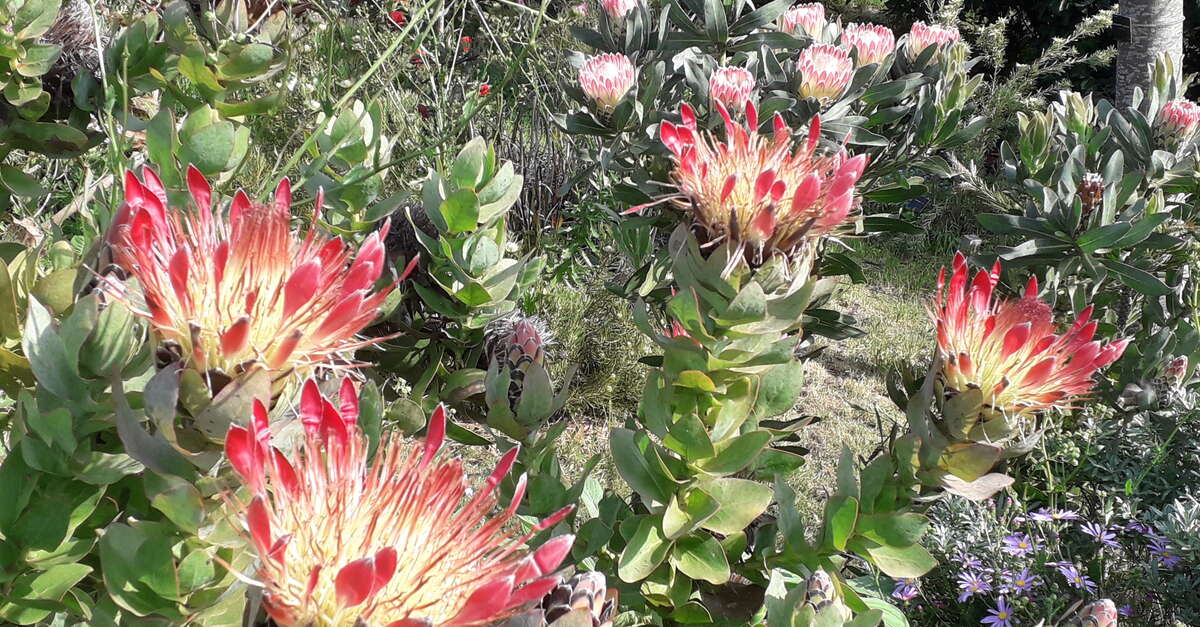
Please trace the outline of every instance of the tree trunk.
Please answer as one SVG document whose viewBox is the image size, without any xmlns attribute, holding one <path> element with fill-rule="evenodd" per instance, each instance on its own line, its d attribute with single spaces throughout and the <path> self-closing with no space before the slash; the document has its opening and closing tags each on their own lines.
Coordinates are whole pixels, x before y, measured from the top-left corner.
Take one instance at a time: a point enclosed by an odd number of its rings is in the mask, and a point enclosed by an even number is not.
<svg viewBox="0 0 1200 627">
<path fill-rule="evenodd" d="M 1134 87 L 1141 87 L 1144 93 L 1148 88 L 1150 81 L 1150 66 L 1158 54 L 1165 52 L 1170 54 L 1178 71 L 1182 67 L 1183 45 L 1184 0 L 1120 0 L 1119 14 L 1130 19 L 1130 31 L 1122 36 L 1118 46 L 1117 67 L 1117 103 L 1126 106 L 1131 105 Z"/>
</svg>

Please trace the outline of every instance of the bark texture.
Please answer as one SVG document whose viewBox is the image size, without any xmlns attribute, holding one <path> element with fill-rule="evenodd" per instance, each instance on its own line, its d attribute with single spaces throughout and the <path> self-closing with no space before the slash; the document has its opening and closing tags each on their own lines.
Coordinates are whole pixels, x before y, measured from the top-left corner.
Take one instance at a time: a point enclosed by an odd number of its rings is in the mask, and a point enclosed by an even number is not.
<svg viewBox="0 0 1200 627">
<path fill-rule="evenodd" d="M 1122 105 L 1131 105 L 1134 88 L 1140 86 L 1145 92 L 1150 82 L 1149 67 L 1159 53 L 1165 52 L 1171 54 L 1177 69 L 1182 67 L 1183 45 L 1184 0 L 1120 0 L 1119 14 L 1131 19 L 1131 37 L 1122 39 L 1118 46 L 1117 67 L 1117 102 Z"/>
</svg>

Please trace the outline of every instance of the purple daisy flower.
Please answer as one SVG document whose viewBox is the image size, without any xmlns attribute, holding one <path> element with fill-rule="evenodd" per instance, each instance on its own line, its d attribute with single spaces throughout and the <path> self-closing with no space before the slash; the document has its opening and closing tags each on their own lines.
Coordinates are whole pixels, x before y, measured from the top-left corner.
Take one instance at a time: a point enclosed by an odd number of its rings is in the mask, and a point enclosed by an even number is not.
<svg viewBox="0 0 1200 627">
<path fill-rule="evenodd" d="M 919 592 L 915 579 L 902 578 L 897 581 L 891 596 L 902 601 L 907 601 L 911 600 L 917 596 Z"/>
<path fill-rule="evenodd" d="M 961 592 L 958 598 L 958 602 L 963 602 L 968 598 L 975 595 L 990 592 L 992 589 L 991 583 L 987 580 L 981 577 L 977 572 L 965 571 L 958 574 L 958 586 Z"/>
<path fill-rule="evenodd" d="M 997 600 L 996 608 L 987 610 L 989 615 L 981 620 L 981 624 L 990 625 L 993 627 L 1010 627 L 1018 623 L 1011 609 L 1002 595 Z"/>
<path fill-rule="evenodd" d="M 1181 560 L 1180 556 L 1171 546 L 1165 538 L 1155 538 L 1151 540 L 1149 547 L 1151 555 L 1159 559 L 1168 570 L 1174 570 Z"/>
<path fill-rule="evenodd" d="M 1002 575 L 1002 589 L 1009 593 L 1028 596 L 1032 592 L 1033 588 L 1040 584 L 1040 580 L 1037 576 L 1030 573 L 1028 567 L 1016 572 L 1007 572 Z"/>
<path fill-rule="evenodd" d="M 1022 557 L 1027 556 L 1039 548 L 1035 540 L 1026 534 L 1020 532 L 1016 532 L 1004 539 L 1001 549 L 1011 555 Z"/>
<path fill-rule="evenodd" d="M 1080 526 L 1081 531 L 1091 537 L 1096 541 L 1103 545 L 1115 548 L 1118 547 L 1115 534 L 1107 530 L 1101 525 L 1097 523 L 1084 522 Z"/>
<path fill-rule="evenodd" d="M 1043 507 L 1029 515 L 1034 521 L 1044 523 L 1049 522 L 1071 520 L 1078 520 L 1079 516 L 1077 512 L 1073 510 L 1051 510 Z"/>
<path fill-rule="evenodd" d="M 1087 575 L 1083 573 L 1074 565 L 1059 566 L 1059 571 L 1068 582 L 1074 587 L 1078 589 L 1085 590 L 1089 593 L 1096 593 L 1097 585 Z"/>
<path fill-rule="evenodd" d="M 1124 617 L 1130 617 L 1134 614 L 1132 608 L 1129 604 L 1125 604 L 1118 607 L 1117 610 L 1118 614 Z"/>
<path fill-rule="evenodd" d="M 960 550 L 956 554 L 955 558 L 964 570 L 977 570 L 982 569 L 982 564 L 980 560 Z"/>
</svg>

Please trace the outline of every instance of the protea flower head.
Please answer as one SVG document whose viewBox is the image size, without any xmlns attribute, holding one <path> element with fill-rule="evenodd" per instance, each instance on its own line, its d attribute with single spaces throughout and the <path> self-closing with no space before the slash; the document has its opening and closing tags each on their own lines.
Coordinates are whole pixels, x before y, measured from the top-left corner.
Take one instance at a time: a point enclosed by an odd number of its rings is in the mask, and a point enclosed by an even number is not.
<svg viewBox="0 0 1200 627">
<path fill-rule="evenodd" d="M 1094 338 L 1098 323 L 1089 320 L 1093 308 L 1087 307 L 1065 333 L 1057 334 L 1050 306 L 1039 299 L 1037 277 L 1031 278 L 1022 298 L 1000 300 L 993 291 L 999 279 L 999 262 L 988 272 L 980 271 L 969 281 L 966 258 L 959 252 L 955 257 L 948 286 L 944 267 L 939 275 L 938 290 L 931 314 L 936 324 L 937 344 L 942 363 L 938 385 L 946 399 L 969 389 L 982 389 L 982 405 L 979 416 L 984 421 L 1001 416 L 1019 419 L 1053 407 L 1066 408 L 1092 390 L 1094 373 L 1120 358 L 1129 340 L 1123 339 L 1105 345 Z"/>
<path fill-rule="evenodd" d="M 917 21 L 912 25 L 906 44 L 907 53 L 910 59 L 915 59 L 930 45 L 943 46 L 959 41 L 961 37 L 957 26 L 946 26 L 938 24 L 927 24 L 922 21 Z"/>
<path fill-rule="evenodd" d="M 782 32 L 795 36 L 803 35 L 813 39 L 819 39 L 826 24 L 825 9 L 822 3 L 813 3 L 799 4 L 787 10 L 780 19 L 779 28 Z"/>
<path fill-rule="evenodd" d="M 199 171 L 190 166 L 186 178 L 193 206 L 187 208 L 169 207 L 165 188 L 153 170 L 143 169 L 143 181 L 129 171 L 125 178 L 125 199 L 107 236 L 116 262 L 141 284 L 143 298 L 128 292 L 123 285 L 110 281 L 106 289 L 150 321 L 162 344 L 197 371 L 217 370 L 231 376 L 259 366 L 279 373 L 277 381 L 289 373 L 304 373 L 319 365 L 336 365 L 347 352 L 368 343 L 355 335 L 376 316 L 379 307 L 398 281 L 375 287 L 388 264 L 383 243 L 389 224 L 368 236 L 357 252 L 341 239 L 325 236 L 313 226 L 302 232 L 291 228 L 291 189 L 287 178 L 280 183 L 270 204 L 256 204 L 240 189 L 234 196 L 226 212 L 216 208 L 210 187 Z M 318 193 L 317 214 L 322 204 Z"/>
<path fill-rule="evenodd" d="M 601 6 L 611 19 L 619 23 L 623 21 L 627 14 L 632 10 L 638 6 L 639 0 L 601 0 Z"/>
<path fill-rule="evenodd" d="M 606 588 L 606 579 L 603 573 L 596 571 L 587 571 L 575 575 L 555 586 L 540 602 L 537 610 L 542 614 L 541 625 L 555 625 L 559 620 L 568 625 L 589 624 L 593 627 L 611 627 L 616 613 L 617 590 Z M 521 626 L 531 624 L 527 622 L 520 622 Z"/>
<path fill-rule="evenodd" d="M 850 83 L 855 69 L 854 62 L 845 48 L 829 44 L 817 44 L 804 49 L 799 55 L 797 66 L 801 74 L 800 96 L 824 101 L 833 100 L 842 95 Z"/>
<path fill-rule="evenodd" d="M 895 49 L 895 37 L 891 30 L 883 26 L 871 24 L 862 24 L 850 23 L 841 34 L 841 44 L 847 49 L 857 50 L 857 62 L 860 67 L 880 62 L 886 59 Z"/>
<path fill-rule="evenodd" d="M 530 554 L 522 546 L 535 533 L 556 524 L 571 508 L 563 509 L 523 535 L 515 534 L 510 523 L 527 487 L 523 476 L 517 483 L 512 501 L 493 517 L 496 488 L 512 468 L 518 449 L 505 454 L 485 484 L 470 492 L 461 461 L 439 455 L 446 429 L 446 413 L 440 406 L 432 416 L 423 446 L 409 445 L 396 433 L 384 434 L 373 459 L 368 459 L 367 438 L 357 424 L 358 402 L 352 381 L 344 380 L 336 407 L 309 379 L 302 391 L 298 415 L 305 434 L 291 461 L 271 445 L 266 408 L 257 403 L 247 427 L 233 426 L 226 437 L 226 455 L 253 495 L 244 512 L 251 543 L 260 561 L 256 576 L 263 587 L 263 607 L 279 626 L 332 626 L 373 625 L 397 627 L 428 625 L 481 625 L 503 618 L 522 606 L 540 600 L 558 581 L 553 572 L 572 546 L 573 535 L 557 536 Z"/>
<path fill-rule="evenodd" d="M 1109 599 L 1102 599 L 1086 604 L 1068 625 L 1086 627 L 1116 627 L 1119 623 L 1119 615 L 1114 602 Z"/>
<path fill-rule="evenodd" d="M 817 154 L 821 118 L 814 116 L 806 142 L 794 149 L 790 131 L 779 114 L 775 114 L 773 136 L 759 135 L 756 109 L 752 102 L 746 105 L 744 125 L 737 124 L 719 101 L 715 106 L 724 119 L 726 140 L 718 141 L 713 135 L 698 130 L 694 111 L 686 104 L 681 106 L 682 125 L 664 121 L 660 126 L 660 137 L 672 155 L 674 166 L 672 177 L 679 193 L 629 210 L 634 211 L 669 199 L 682 209 L 690 211 L 710 245 L 727 240 L 747 251 L 790 254 L 809 239 L 827 234 L 843 222 L 855 204 L 854 186 L 868 162 L 865 155 L 850 157 L 843 148 L 831 154 Z"/>
<path fill-rule="evenodd" d="M 1159 112 L 1157 126 L 1158 134 L 1173 145 L 1185 143 L 1193 137 L 1200 126 L 1200 105 L 1185 99 L 1175 99 L 1166 103 Z"/>
<path fill-rule="evenodd" d="M 755 87 L 755 80 L 752 74 L 746 69 L 735 67 L 722 67 L 714 71 L 709 82 L 709 96 L 711 102 L 720 102 L 728 111 L 743 111 Z"/>
<path fill-rule="evenodd" d="M 629 58 L 623 54 L 607 53 L 590 58 L 579 70 L 579 82 L 586 95 L 593 100 L 601 111 L 607 113 L 612 111 L 634 85 L 636 78 L 636 70 Z"/>
<path fill-rule="evenodd" d="M 553 338 L 544 321 L 538 317 L 515 314 L 496 319 L 488 328 L 489 343 L 492 347 L 493 355 L 498 362 L 514 371 L 526 371 L 530 365 L 543 363 L 545 347 L 553 342 Z"/>
</svg>

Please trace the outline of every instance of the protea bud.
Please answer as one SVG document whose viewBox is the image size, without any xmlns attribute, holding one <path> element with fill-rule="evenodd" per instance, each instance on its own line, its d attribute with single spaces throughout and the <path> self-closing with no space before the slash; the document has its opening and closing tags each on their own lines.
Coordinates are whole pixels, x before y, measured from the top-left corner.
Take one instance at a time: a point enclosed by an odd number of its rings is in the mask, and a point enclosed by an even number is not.
<svg viewBox="0 0 1200 627">
<path fill-rule="evenodd" d="M 811 574 L 806 581 L 806 590 L 804 604 L 811 607 L 815 610 L 819 611 L 835 602 L 837 598 L 837 592 L 836 587 L 827 572 L 822 569 L 818 569 Z"/>
<path fill-rule="evenodd" d="M 542 615 L 541 625 L 555 625 L 557 621 L 569 625 L 580 625 L 589 624 L 593 627 L 611 627 L 616 613 L 617 590 L 606 588 L 606 579 L 603 573 L 596 571 L 588 571 L 574 575 L 570 580 L 555 586 L 540 602 L 537 609 Z"/>
<path fill-rule="evenodd" d="M 125 200 L 107 237 L 112 247 L 114 261 L 142 286 L 141 298 L 110 278 L 105 289 L 151 323 L 160 343 L 197 371 L 215 370 L 232 376 L 257 367 L 275 371 L 279 382 L 289 373 L 300 376 L 316 367 L 343 363 L 347 352 L 371 342 L 355 335 L 376 317 L 379 308 L 398 281 L 388 280 L 382 288 L 375 287 L 388 265 L 383 244 L 389 224 L 367 237 L 357 253 L 340 238 L 330 238 L 311 227 L 304 231 L 291 229 L 291 189 L 287 178 L 280 183 L 270 204 L 256 204 L 240 189 L 234 196 L 226 213 L 217 209 L 209 184 L 196 168 L 188 167 L 187 182 L 194 207 L 187 209 L 168 206 L 166 190 L 154 170 L 144 169 L 142 182 L 130 171 L 125 178 Z M 322 198 L 318 194 L 316 211 L 319 216 Z"/>
<path fill-rule="evenodd" d="M 1102 599 L 1085 605 L 1068 624 L 1074 627 L 1118 627 L 1119 614 L 1113 601 L 1109 599 Z"/>
<path fill-rule="evenodd" d="M 344 380 L 337 406 L 323 397 L 311 379 L 304 386 L 298 413 L 305 435 L 292 460 L 272 447 L 266 409 L 257 402 L 247 427 L 231 427 L 226 438 L 226 453 L 235 471 L 243 478 L 253 497 L 243 510 L 252 545 L 259 558 L 257 577 L 263 587 L 263 608 L 281 626 L 337 626 L 362 624 L 401 627 L 424 625 L 482 625 L 505 616 L 524 605 L 541 599 L 559 580 L 551 574 L 572 547 L 573 535 L 557 536 L 530 554 L 522 546 L 534 534 L 557 523 L 571 508 L 559 511 L 524 535 L 515 534 L 510 523 L 526 489 L 524 475 L 517 483 L 512 501 L 494 517 L 495 491 L 515 462 L 517 448 L 505 454 L 485 484 L 470 494 L 461 461 L 438 456 L 446 432 L 446 414 L 440 406 L 432 416 L 423 446 L 410 446 L 397 434 L 384 434 L 373 459 L 368 459 L 367 438 L 357 425 L 358 403 L 353 383 Z"/>
<path fill-rule="evenodd" d="M 850 55 L 844 48 L 828 44 L 817 44 L 804 49 L 799 56 L 797 66 L 801 74 L 800 96 L 825 101 L 833 100 L 842 95 L 852 79 L 855 67 Z"/>
<path fill-rule="evenodd" d="M 1077 188 L 1077 196 L 1081 202 L 1082 209 L 1081 213 L 1080 230 L 1087 229 L 1091 217 L 1103 201 L 1105 182 L 1101 173 L 1090 172 L 1085 174 Z"/>
<path fill-rule="evenodd" d="M 495 320 L 488 328 L 489 342 L 492 347 L 495 360 L 512 371 L 517 372 L 525 372 L 531 365 L 543 363 L 544 347 L 553 341 L 544 321 L 536 317 L 515 314 Z"/>
<path fill-rule="evenodd" d="M 664 120 L 660 127 L 660 138 L 672 154 L 674 165 L 672 177 L 679 194 L 665 198 L 693 214 L 694 220 L 710 242 L 727 241 L 736 247 L 770 253 L 790 254 L 809 238 L 825 235 L 844 222 L 855 202 L 854 186 L 868 162 L 865 155 L 850 157 L 844 148 L 827 155 L 817 153 L 820 117 L 813 117 L 807 141 L 794 150 L 790 131 L 779 114 L 775 115 L 773 136 L 759 135 L 757 113 L 753 103 L 747 103 L 744 126 L 737 124 L 719 102 L 716 107 L 724 119 L 726 139 L 720 143 L 710 133 L 698 131 L 694 111 L 686 104 L 681 107 L 682 126 Z"/>
<path fill-rule="evenodd" d="M 848 49 L 856 50 L 856 59 L 859 67 L 881 62 L 894 52 L 895 46 L 895 37 L 891 30 L 883 26 L 871 24 L 861 24 L 851 23 L 846 27 L 841 36 L 841 45 Z"/>
<path fill-rule="evenodd" d="M 609 113 L 617 106 L 633 86 L 636 79 L 636 70 L 629 58 L 623 54 L 607 53 L 590 58 L 579 70 L 579 82 L 586 95 L 591 98 L 603 113 Z"/>
<path fill-rule="evenodd" d="M 746 69 L 735 67 L 722 67 L 714 71 L 709 82 L 709 92 L 710 102 L 722 104 L 728 111 L 743 111 L 755 88 L 755 80 L 752 74 Z"/>
<path fill-rule="evenodd" d="M 803 35 L 813 39 L 819 39 L 826 24 L 825 9 L 822 3 L 809 3 L 797 5 L 787 10 L 780 19 L 779 28 L 782 32 L 795 36 Z"/>
<path fill-rule="evenodd" d="M 961 36 L 956 26 L 946 26 L 938 24 L 927 24 L 922 21 L 917 21 L 912 26 L 907 39 L 906 48 L 909 58 L 914 60 L 928 47 L 932 45 L 942 47 L 960 40 Z"/>
<path fill-rule="evenodd" d="M 1182 382 L 1188 368 L 1189 361 L 1187 355 L 1180 355 L 1169 360 L 1163 370 L 1163 376 L 1172 383 L 1177 385 Z"/>
<path fill-rule="evenodd" d="M 1156 126 L 1157 134 L 1172 148 L 1186 143 L 1192 139 L 1200 123 L 1200 105 L 1185 99 L 1175 99 L 1166 103 L 1160 110 Z"/>
<path fill-rule="evenodd" d="M 639 0 L 601 0 L 601 6 L 611 19 L 619 23 L 623 21 L 627 14 L 636 7 L 638 6 Z"/>
<path fill-rule="evenodd" d="M 981 406 L 962 410 L 972 419 L 984 422 L 997 418 L 1019 419 L 1053 407 L 1066 408 L 1092 390 L 1094 373 L 1121 357 L 1129 339 L 1123 339 L 1105 345 L 1093 339 L 1098 323 L 1089 320 L 1093 308 L 1087 307 L 1066 332 L 1057 335 L 1051 308 L 1038 298 L 1038 285 L 1036 277 L 1030 279 L 1023 297 L 1016 299 L 1000 299 L 993 293 L 999 279 L 999 262 L 988 272 L 980 271 L 969 282 L 966 258 L 960 253 L 956 255 L 948 286 L 944 267 L 939 275 L 938 290 L 931 314 L 936 324 L 938 349 L 943 365 L 936 385 L 944 398 L 949 399 L 962 392 L 977 389 L 982 392 Z"/>
</svg>

